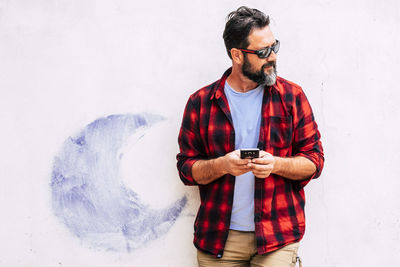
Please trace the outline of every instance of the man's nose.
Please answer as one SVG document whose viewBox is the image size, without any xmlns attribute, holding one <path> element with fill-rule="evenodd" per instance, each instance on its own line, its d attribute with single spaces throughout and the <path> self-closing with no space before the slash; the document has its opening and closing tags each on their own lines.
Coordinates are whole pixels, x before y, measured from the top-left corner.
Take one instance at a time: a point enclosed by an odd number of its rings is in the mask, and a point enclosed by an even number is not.
<svg viewBox="0 0 400 267">
<path fill-rule="evenodd" d="M 268 63 L 269 62 L 272 61 L 276 61 L 277 57 L 276 53 L 273 51 L 272 50 L 270 54 L 267 58 Z"/>
</svg>

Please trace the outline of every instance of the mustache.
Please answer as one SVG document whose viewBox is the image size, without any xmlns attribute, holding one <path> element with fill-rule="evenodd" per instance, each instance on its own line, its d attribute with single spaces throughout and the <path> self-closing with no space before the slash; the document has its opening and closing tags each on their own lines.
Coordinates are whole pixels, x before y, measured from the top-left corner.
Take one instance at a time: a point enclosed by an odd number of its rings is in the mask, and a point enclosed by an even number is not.
<svg viewBox="0 0 400 267">
<path fill-rule="evenodd" d="M 263 69 L 267 67 L 273 66 L 272 67 L 276 68 L 276 61 L 270 61 L 268 62 L 262 66 Z"/>
</svg>

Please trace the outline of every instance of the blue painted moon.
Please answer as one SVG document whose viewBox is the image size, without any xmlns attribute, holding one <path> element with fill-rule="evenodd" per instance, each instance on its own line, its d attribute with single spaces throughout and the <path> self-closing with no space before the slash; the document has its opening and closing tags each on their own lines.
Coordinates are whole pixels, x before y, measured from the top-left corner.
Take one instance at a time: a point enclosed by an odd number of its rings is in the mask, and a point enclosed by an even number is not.
<svg viewBox="0 0 400 267">
<path fill-rule="evenodd" d="M 88 125 L 77 135 L 69 138 L 65 141 L 59 154 L 55 157 L 51 179 L 52 203 L 55 214 L 66 226 L 77 237 L 90 247 L 114 251 L 125 251 L 129 252 L 144 245 L 168 232 L 180 214 L 187 202 L 185 195 L 164 209 L 156 210 L 151 208 L 131 189 L 126 187 L 120 177 L 120 167 L 123 154 L 121 147 L 127 142 L 128 138 L 141 131 L 165 119 L 161 116 L 146 113 L 138 114 L 113 115 L 98 119 Z"/>
</svg>

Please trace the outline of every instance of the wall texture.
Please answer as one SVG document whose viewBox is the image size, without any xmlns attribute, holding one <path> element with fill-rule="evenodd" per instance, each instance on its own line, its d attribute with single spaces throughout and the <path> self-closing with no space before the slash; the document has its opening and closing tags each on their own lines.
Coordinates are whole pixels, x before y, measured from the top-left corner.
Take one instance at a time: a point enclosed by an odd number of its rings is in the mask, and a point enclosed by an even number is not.
<svg viewBox="0 0 400 267">
<path fill-rule="evenodd" d="M 396 1 L 359 0 L 353 1 L 336 0 L 270 1 L 152 1 L 0 0 L 0 148 L 0 165 L 1 249 L 0 266 L 195 266 L 195 250 L 192 244 L 193 223 L 198 201 L 197 188 L 187 188 L 180 183 L 175 168 L 176 141 L 183 109 L 188 96 L 197 89 L 218 79 L 230 64 L 223 45 L 222 34 L 226 15 L 241 5 L 255 7 L 271 15 L 273 31 L 282 44 L 278 57 L 278 74 L 302 85 L 311 103 L 322 134 L 326 157 L 325 169 L 321 177 L 306 186 L 307 230 L 299 252 L 306 267 L 394 266 L 393 260 L 400 254 L 400 201 L 398 191 L 400 184 L 399 102 L 400 96 L 397 80 L 400 67 L 400 4 Z"/>
</svg>

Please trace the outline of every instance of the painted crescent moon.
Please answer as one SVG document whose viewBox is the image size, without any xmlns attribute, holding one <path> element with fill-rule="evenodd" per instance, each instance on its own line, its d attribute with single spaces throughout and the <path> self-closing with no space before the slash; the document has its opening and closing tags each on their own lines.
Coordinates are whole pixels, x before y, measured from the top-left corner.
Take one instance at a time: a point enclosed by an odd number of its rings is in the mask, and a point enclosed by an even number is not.
<svg viewBox="0 0 400 267">
<path fill-rule="evenodd" d="M 78 135 L 68 138 L 64 143 L 60 152 L 55 158 L 51 179 L 52 203 L 55 214 L 67 227 L 71 232 L 82 240 L 87 245 L 113 251 L 130 251 L 142 246 L 166 233 L 178 218 L 187 202 L 187 196 L 182 197 L 165 209 L 159 210 L 152 209 L 141 200 L 139 195 L 125 186 L 120 176 L 120 163 L 122 157 L 121 148 L 129 138 L 143 128 L 149 128 L 156 123 L 166 119 L 161 116 L 145 113 L 137 114 L 111 115 L 107 117 L 98 119 L 86 126 Z"/>
</svg>

